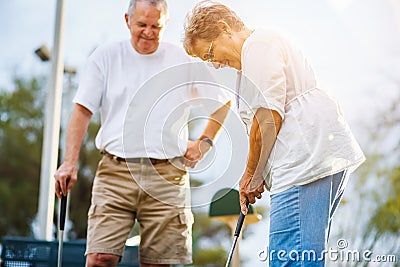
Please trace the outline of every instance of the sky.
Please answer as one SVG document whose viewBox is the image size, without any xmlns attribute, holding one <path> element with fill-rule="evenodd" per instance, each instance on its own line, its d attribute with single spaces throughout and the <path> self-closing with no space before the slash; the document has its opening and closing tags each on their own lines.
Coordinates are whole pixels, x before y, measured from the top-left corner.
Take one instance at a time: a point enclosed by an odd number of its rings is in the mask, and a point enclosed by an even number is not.
<svg viewBox="0 0 400 267">
<path fill-rule="evenodd" d="M 221 0 L 221 2 L 233 8 L 250 28 L 269 26 L 277 28 L 294 40 L 300 46 L 311 61 L 319 79 L 320 86 L 335 94 L 353 131 L 363 147 L 364 143 L 363 127 L 372 118 L 374 113 L 385 108 L 389 100 L 399 95 L 395 85 L 400 83 L 400 2 L 396 0 L 251 0 L 245 1 Z M 53 37 L 56 0 L 14 0 L 12 1 L 0 1 L 0 74 L 0 89 L 12 90 L 12 79 L 14 75 L 29 77 L 37 75 L 48 75 L 50 71 L 50 64 L 41 62 L 34 54 L 34 50 L 44 44 L 50 48 L 53 46 Z M 123 16 L 128 4 L 128 0 L 65 0 L 65 15 L 63 41 L 64 64 L 76 67 L 78 71 L 77 80 L 90 53 L 100 44 L 111 41 L 130 38 Z M 267 219 L 249 227 L 248 235 L 240 246 L 241 255 L 249 261 L 243 266 L 266 266 L 257 259 L 256 251 L 263 249 L 266 243 L 268 224 Z M 187 0 L 169 0 L 170 20 L 162 40 L 181 45 L 185 14 L 199 1 Z M 267 205 L 269 199 L 265 196 L 258 205 Z"/>
<path fill-rule="evenodd" d="M 321 85 L 335 93 L 341 101 L 344 110 L 353 120 L 353 109 L 358 104 L 353 102 L 355 96 L 360 106 L 369 101 L 370 96 L 382 97 L 376 89 L 391 86 L 382 84 L 381 75 L 394 76 L 399 72 L 400 14 L 399 2 L 395 0 L 323 0 L 319 1 L 309 0 L 249 0 L 244 4 L 240 1 L 226 0 L 221 1 L 234 9 L 250 27 L 273 26 L 282 30 L 296 41 L 313 63 Z M 3 26 L 0 31 L 0 88 L 12 88 L 12 74 L 29 75 L 45 75 L 50 72 L 50 64 L 42 63 L 33 53 L 35 49 L 44 44 L 50 48 L 53 46 L 53 37 L 56 1 L 44 0 L 28 0 L 0 1 L 0 22 Z M 88 56 L 98 45 L 109 41 L 129 38 L 123 16 L 128 4 L 128 0 L 97 0 L 77 1 L 65 0 L 65 18 L 63 40 L 64 63 L 82 70 Z M 169 0 L 170 20 L 163 39 L 181 46 L 184 18 L 186 13 L 197 1 L 189 0 Z"/>
</svg>

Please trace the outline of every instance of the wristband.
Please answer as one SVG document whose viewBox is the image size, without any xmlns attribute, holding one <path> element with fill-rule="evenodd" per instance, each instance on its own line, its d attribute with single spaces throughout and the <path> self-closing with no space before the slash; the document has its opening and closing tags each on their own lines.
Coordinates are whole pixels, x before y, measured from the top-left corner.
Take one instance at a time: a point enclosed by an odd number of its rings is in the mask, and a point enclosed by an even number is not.
<svg viewBox="0 0 400 267">
<path fill-rule="evenodd" d="M 207 143 L 212 147 L 213 146 L 213 142 L 210 138 L 205 136 L 201 136 L 199 139 L 202 141 L 203 141 Z"/>
</svg>

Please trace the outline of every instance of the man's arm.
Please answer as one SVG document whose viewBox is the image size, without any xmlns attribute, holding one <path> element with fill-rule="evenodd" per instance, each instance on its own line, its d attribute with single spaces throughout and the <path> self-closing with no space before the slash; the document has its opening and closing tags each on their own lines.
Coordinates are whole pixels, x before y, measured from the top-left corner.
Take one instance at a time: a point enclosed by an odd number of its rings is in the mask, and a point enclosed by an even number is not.
<svg viewBox="0 0 400 267">
<path fill-rule="evenodd" d="M 255 198 L 261 198 L 261 195 L 264 191 L 264 181 L 262 175 L 281 126 L 282 120 L 280 116 L 276 111 L 264 108 L 259 108 L 255 114 L 249 136 L 250 148 L 246 168 L 241 180 L 239 184 L 240 202 L 242 213 L 247 214 L 246 202 L 255 203 Z"/>
<path fill-rule="evenodd" d="M 217 110 L 212 114 L 211 114 L 207 124 L 201 136 L 198 140 L 194 141 L 189 141 L 187 150 L 184 156 L 184 165 L 193 168 L 204 156 L 208 152 L 211 147 L 211 145 L 217 134 L 219 132 L 231 106 L 231 102 L 229 100 L 227 103 Z M 208 143 L 205 139 L 209 139 Z"/>
<path fill-rule="evenodd" d="M 78 167 L 78 163 L 79 155 L 82 143 L 86 133 L 92 114 L 90 111 L 81 105 L 75 104 L 68 127 L 67 131 L 66 144 L 66 150 L 63 162 L 54 175 L 55 179 L 55 193 L 60 200 L 64 194 L 64 196 L 70 191 L 77 180 Z M 68 189 L 67 186 L 67 181 L 68 183 Z"/>
</svg>

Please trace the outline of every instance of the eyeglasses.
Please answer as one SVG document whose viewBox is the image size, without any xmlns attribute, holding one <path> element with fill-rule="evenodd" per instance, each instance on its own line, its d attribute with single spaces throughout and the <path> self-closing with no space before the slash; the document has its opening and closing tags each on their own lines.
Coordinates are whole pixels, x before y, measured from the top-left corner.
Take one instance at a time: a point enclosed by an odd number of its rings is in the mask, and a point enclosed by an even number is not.
<svg viewBox="0 0 400 267">
<path fill-rule="evenodd" d="M 213 41 L 211 41 L 209 48 L 207 53 L 204 54 L 204 60 L 210 62 L 215 58 L 213 57 L 215 57 L 213 52 L 211 51 L 212 49 Z"/>
</svg>

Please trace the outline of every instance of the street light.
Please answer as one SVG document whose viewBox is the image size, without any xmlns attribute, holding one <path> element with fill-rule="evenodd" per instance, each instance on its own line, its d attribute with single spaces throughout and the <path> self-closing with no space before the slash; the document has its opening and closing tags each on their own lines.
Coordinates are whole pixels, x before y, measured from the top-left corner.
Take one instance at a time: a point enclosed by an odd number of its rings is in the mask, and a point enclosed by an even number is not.
<svg viewBox="0 0 400 267">
<path fill-rule="evenodd" d="M 67 75 L 67 89 L 64 96 L 60 100 L 61 106 L 62 104 L 63 100 L 68 103 L 72 102 L 73 81 L 73 77 L 77 74 L 77 69 L 71 66 L 67 66 L 63 64 L 63 73 Z M 61 110 L 62 114 L 58 111 L 58 117 L 62 117 L 64 119 L 60 122 L 62 123 L 58 122 L 58 129 L 61 125 L 62 130 L 60 140 L 61 138 L 62 142 L 57 141 L 57 150 L 60 143 L 61 147 L 61 151 L 64 152 L 66 148 L 65 139 L 67 124 L 67 118 L 72 109 L 68 108 L 64 108 Z M 53 223 L 48 221 L 44 224 L 44 215 L 39 215 L 39 228 L 41 229 L 38 237 L 44 239 L 42 238 L 50 239 L 49 232 L 50 232 L 49 225 Z M 46 45 L 42 45 L 34 51 L 41 61 L 46 62 L 51 61 L 51 52 Z M 43 211 L 50 203 L 45 204 L 46 198 L 49 201 L 47 202 L 54 201 L 54 193 L 52 197 L 51 189 L 45 191 L 41 190 L 39 198 L 44 200 L 39 201 L 39 211 L 42 210 Z M 66 218 L 68 218 L 69 203 L 70 199 L 69 197 L 67 200 L 67 211 Z M 42 181 L 42 179 L 46 179 L 42 174 L 41 177 L 41 184 L 45 183 L 49 184 L 49 181 Z M 42 162 L 42 168 L 46 163 Z M 47 214 L 52 211 L 47 210 Z M 49 220 L 50 216 L 47 216 L 47 220 Z M 53 125 L 53 127 L 57 127 L 57 125 Z M 42 233 L 46 233 L 45 237 Z M 46 152 L 42 150 L 43 154 Z M 49 88 L 50 91 L 53 88 Z M 62 91 L 62 88 L 58 89 Z M 43 161 L 44 156 L 42 156 Z M 51 177 L 47 179 L 52 179 Z"/>
<path fill-rule="evenodd" d="M 38 217 L 39 232 L 36 238 L 52 241 L 52 236 L 55 194 L 54 190 L 55 182 L 53 178 L 54 172 L 56 171 L 58 159 L 58 152 L 60 125 L 62 83 L 63 61 L 62 63 L 63 54 L 62 43 L 63 37 L 64 15 L 64 0 L 57 0 L 56 7 L 53 47 L 54 58 L 51 61 L 51 69 L 46 106 L 44 126 L 40 176 L 40 185 L 39 198 Z"/>
<path fill-rule="evenodd" d="M 47 46 L 43 44 L 33 52 L 38 56 L 41 61 L 46 62 L 50 61 L 51 59 L 51 52 Z M 76 75 L 77 71 L 76 67 L 70 66 L 65 64 L 63 70 L 64 74 L 73 75 L 71 76 Z"/>
<path fill-rule="evenodd" d="M 51 58 L 51 53 L 47 47 L 48 46 L 43 45 L 42 46 L 35 50 L 35 54 L 44 62 L 46 62 L 50 60 Z"/>
</svg>

